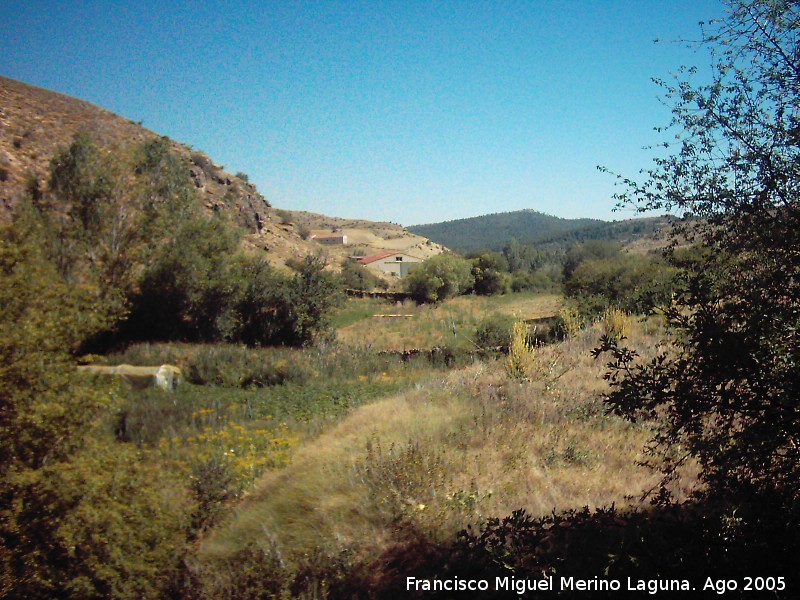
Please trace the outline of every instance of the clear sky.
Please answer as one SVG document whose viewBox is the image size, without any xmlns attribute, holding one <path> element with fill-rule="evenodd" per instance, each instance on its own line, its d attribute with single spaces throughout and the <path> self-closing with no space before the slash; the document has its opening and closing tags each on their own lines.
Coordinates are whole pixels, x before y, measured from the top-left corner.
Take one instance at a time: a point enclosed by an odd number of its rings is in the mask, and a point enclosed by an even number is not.
<svg viewBox="0 0 800 600">
<path fill-rule="evenodd" d="M 716 0 L 410 1 L 117 1 L 97 0 L 53 2 L 0 0 L 0 74 L 84 99 L 205 152 L 231 172 L 244 171 L 275 207 L 412 225 L 528 208 L 563 217 L 626 218 L 631 214 L 613 212 L 614 177 L 596 171 L 598 164 L 631 177 L 650 164 L 652 153 L 641 148 L 663 139 L 652 130 L 670 119 L 652 77 L 667 77 L 682 64 L 705 64 L 708 58 L 677 43 L 653 43 L 654 38 L 698 37 L 698 22 L 723 15 L 724 5 Z"/>
</svg>

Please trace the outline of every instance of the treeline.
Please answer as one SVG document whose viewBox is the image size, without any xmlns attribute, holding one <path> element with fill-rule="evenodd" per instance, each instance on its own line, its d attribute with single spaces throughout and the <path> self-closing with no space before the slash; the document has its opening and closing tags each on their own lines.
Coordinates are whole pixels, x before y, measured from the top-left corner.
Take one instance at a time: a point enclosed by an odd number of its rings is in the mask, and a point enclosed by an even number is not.
<svg viewBox="0 0 800 600">
<path fill-rule="evenodd" d="M 0 597 L 18 598 L 169 597 L 185 584 L 180 579 L 190 540 L 201 533 L 206 509 L 228 494 L 224 477 L 209 501 L 208 488 L 220 466 L 213 461 L 186 474 L 149 446 L 127 441 L 133 422 L 122 417 L 132 411 L 128 395 L 114 384 L 81 376 L 76 369 L 76 354 L 126 345 L 135 340 L 230 341 L 252 345 L 303 345 L 325 334 L 328 311 L 340 298 L 341 281 L 315 256 L 299 262 L 292 273 L 280 272 L 240 248 L 241 230 L 220 213 L 207 214 L 202 210 L 186 164 L 170 152 L 167 140 L 157 139 L 111 153 L 100 152 L 89 135 L 82 134 L 53 158 L 47 179 L 29 178 L 26 197 L 16 206 L 12 221 L 0 227 Z"/>
<path fill-rule="evenodd" d="M 601 224 L 601 221 L 590 219 L 565 219 L 529 210 L 493 214 L 432 224 L 413 226 L 408 229 L 456 251 L 465 253 L 476 252 L 483 249 L 500 251 L 507 240 L 515 239 L 527 245 L 535 245 L 547 240 L 588 227 Z"/>
<path fill-rule="evenodd" d="M 645 313 L 670 302 L 676 274 L 689 257 L 688 251 L 680 251 L 669 259 L 659 254 L 638 254 L 627 252 L 617 243 L 596 240 L 574 245 L 564 254 L 550 252 L 512 240 L 499 252 L 484 252 L 464 258 L 446 254 L 431 258 L 411 272 L 405 282 L 407 291 L 419 302 L 434 302 L 462 294 L 491 295 L 525 291 L 542 292 L 563 291 L 579 315 L 590 319 L 612 307 L 630 313 Z"/>
<path fill-rule="evenodd" d="M 326 270 L 324 260 L 314 256 L 297 262 L 292 276 L 276 270 L 262 258 L 242 252 L 241 230 L 220 211 L 208 215 L 201 209 L 187 165 L 170 152 L 167 140 L 157 139 L 117 153 L 101 153 L 87 134 L 78 134 L 72 144 L 53 158 L 48 181 L 29 180 L 27 199 L 18 207 L 13 227 L 21 243 L 26 237 L 42 245 L 44 259 L 54 264 L 54 274 L 63 283 L 89 291 L 106 317 L 106 326 L 83 342 L 87 351 L 137 340 L 226 341 L 258 345 L 303 345 L 326 331 L 328 309 L 341 299 L 341 281 Z"/>
</svg>

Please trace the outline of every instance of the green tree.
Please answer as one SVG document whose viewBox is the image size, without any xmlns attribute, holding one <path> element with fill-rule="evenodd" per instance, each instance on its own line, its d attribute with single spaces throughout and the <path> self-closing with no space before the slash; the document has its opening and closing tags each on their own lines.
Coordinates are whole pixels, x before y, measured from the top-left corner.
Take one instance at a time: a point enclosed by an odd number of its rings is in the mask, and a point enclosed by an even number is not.
<svg viewBox="0 0 800 600">
<path fill-rule="evenodd" d="M 544 252 L 532 246 L 522 244 L 513 238 L 502 248 L 502 253 L 508 264 L 508 269 L 511 273 L 533 271 L 542 267 L 546 261 L 546 256 Z"/>
<path fill-rule="evenodd" d="M 178 226 L 173 238 L 162 245 L 142 277 L 138 292 L 132 297 L 130 315 L 124 326 L 125 334 L 132 339 L 163 340 L 212 341 L 232 338 L 237 327 L 233 306 L 238 292 L 238 263 L 234 258 L 240 241 L 239 231 L 228 223 L 222 215 L 216 214 L 210 218 L 198 216 Z"/>
<path fill-rule="evenodd" d="M 501 294 L 507 292 L 509 287 L 510 278 L 508 274 L 508 262 L 502 254 L 490 252 L 482 254 L 474 260 L 472 271 L 472 276 L 474 280 L 473 289 L 476 294 L 485 295 L 490 295 Z"/>
<path fill-rule="evenodd" d="M 760 513 L 796 529 L 800 483 L 800 248 L 800 32 L 800 9 L 795 2 L 741 0 L 731 3 L 727 18 L 704 31 L 701 45 L 710 51 L 713 67 L 710 84 L 692 84 L 693 69 L 683 70 L 674 84 L 663 82 L 668 100 L 673 103 L 673 128 L 681 133 L 671 154 L 657 160 L 642 184 L 626 179 L 628 190 L 619 199 L 645 209 L 676 210 L 696 218 L 685 220 L 681 232 L 704 245 L 681 275 L 681 288 L 666 316 L 676 333 L 674 350 L 640 365 L 634 352 L 606 339 L 598 350 L 612 352 L 610 407 L 628 418 L 661 417 L 655 447 L 666 460 L 662 465 L 667 479 L 686 456 L 699 460 L 706 499 L 729 502 L 728 515 L 756 527 Z"/>
<path fill-rule="evenodd" d="M 352 260 L 346 259 L 341 263 L 341 276 L 342 282 L 345 288 L 359 290 L 371 290 L 380 286 L 381 280 L 362 265 Z"/>
<path fill-rule="evenodd" d="M 164 596 L 184 545 L 188 495 L 183 494 L 180 485 L 159 469 L 145 466 L 135 448 L 114 444 L 104 427 L 117 402 L 115 387 L 80 376 L 68 351 L 113 320 L 94 295 L 80 286 L 67 285 L 40 245 L 43 224 L 21 214 L 11 226 L 0 229 L 0 596 L 22 598 L 155 598 Z M 168 481 L 169 493 L 158 487 Z"/>
<path fill-rule="evenodd" d="M 200 213 L 195 190 L 188 167 L 171 151 L 169 139 L 161 137 L 144 143 L 136 149 L 133 169 L 137 179 L 136 203 L 141 212 L 138 225 L 143 231 L 143 237 L 152 240 L 158 240 L 175 231 L 175 226 L 197 217 Z"/>
<path fill-rule="evenodd" d="M 289 305 L 293 335 L 283 343 L 294 345 L 307 344 L 320 337 L 325 337 L 330 331 L 330 310 L 344 300 L 343 290 L 337 277 L 326 269 L 327 264 L 323 255 L 310 255 L 305 257 L 290 283 Z"/>
<path fill-rule="evenodd" d="M 238 317 L 239 331 L 235 339 L 250 345 L 279 345 L 302 346 L 327 336 L 330 331 L 330 311 L 344 299 L 340 278 L 326 270 L 326 262 L 322 256 L 306 256 L 297 266 L 295 273 L 289 277 L 273 269 L 264 259 L 254 258 L 244 259 L 242 282 L 235 311 Z"/>
<path fill-rule="evenodd" d="M 161 246 L 170 241 L 185 223 L 199 216 L 199 208 L 187 167 L 171 152 L 167 140 L 156 139 L 130 149 L 120 149 L 107 153 L 100 152 L 89 135 L 84 132 L 77 134 L 69 146 L 58 151 L 51 162 L 47 189 L 43 192 L 30 184 L 26 210 L 44 223 L 42 242 L 64 278 L 71 283 L 93 286 L 105 304 L 115 306 L 116 313 L 123 314 L 131 295 L 136 291 L 144 265 L 151 265 Z"/>
<path fill-rule="evenodd" d="M 473 285 L 474 281 L 470 262 L 454 255 L 442 254 L 430 258 L 420 265 L 413 268 L 405 280 L 406 289 L 417 302 L 435 302 L 459 295 L 467 291 Z"/>
</svg>

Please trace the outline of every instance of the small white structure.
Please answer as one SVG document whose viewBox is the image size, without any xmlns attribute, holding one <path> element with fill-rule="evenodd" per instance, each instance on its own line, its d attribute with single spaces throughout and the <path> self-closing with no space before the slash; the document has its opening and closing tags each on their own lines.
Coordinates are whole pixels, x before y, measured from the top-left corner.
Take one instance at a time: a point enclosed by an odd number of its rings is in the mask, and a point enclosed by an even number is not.
<svg viewBox="0 0 800 600">
<path fill-rule="evenodd" d="M 327 245 L 348 245 L 348 239 L 346 235 L 326 235 L 322 236 L 318 235 L 312 235 L 311 238 L 319 243 Z"/>
<path fill-rule="evenodd" d="M 77 367 L 79 371 L 97 375 L 115 377 L 121 379 L 134 389 L 141 389 L 152 387 L 172 392 L 182 381 L 181 371 L 178 367 L 166 364 L 159 366 L 135 366 L 123 364 L 114 366 L 89 365 Z"/>
<path fill-rule="evenodd" d="M 412 266 L 424 262 L 424 259 L 413 256 L 400 252 L 387 251 L 383 253 L 359 258 L 357 260 L 358 263 L 372 269 L 401 278 L 407 276 Z"/>
</svg>

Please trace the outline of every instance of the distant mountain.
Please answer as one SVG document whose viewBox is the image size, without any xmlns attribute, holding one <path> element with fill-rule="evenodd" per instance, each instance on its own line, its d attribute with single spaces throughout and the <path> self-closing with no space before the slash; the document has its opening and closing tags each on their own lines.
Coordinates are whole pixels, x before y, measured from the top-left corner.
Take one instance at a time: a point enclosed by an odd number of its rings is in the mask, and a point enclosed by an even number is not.
<svg viewBox="0 0 800 600">
<path fill-rule="evenodd" d="M 510 239 L 515 239 L 521 243 L 533 245 L 562 238 L 566 238 L 579 230 L 595 227 L 601 227 L 610 223 L 594 219 L 567 219 L 556 217 L 531 210 L 524 210 L 511 212 L 490 214 L 483 216 L 408 227 L 408 230 L 428 238 L 437 243 L 457 251 L 466 253 L 483 249 L 499 251 Z"/>
<path fill-rule="evenodd" d="M 550 238 L 542 238 L 536 245 L 545 249 L 567 248 L 576 243 L 581 243 L 593 240 L 602 240 L 616 242 L 624 246 L 635 246 L 650 250 L 664 247 L 666 237 L 672 218 L 667 216 L 637 218 L 611 222 L 602 222 L 555 235 Z"/>
</svg>

